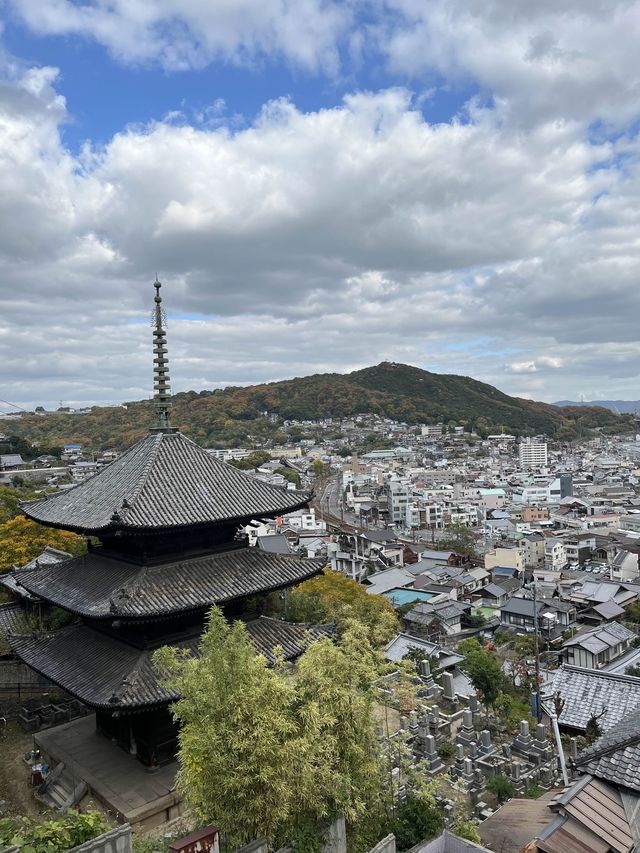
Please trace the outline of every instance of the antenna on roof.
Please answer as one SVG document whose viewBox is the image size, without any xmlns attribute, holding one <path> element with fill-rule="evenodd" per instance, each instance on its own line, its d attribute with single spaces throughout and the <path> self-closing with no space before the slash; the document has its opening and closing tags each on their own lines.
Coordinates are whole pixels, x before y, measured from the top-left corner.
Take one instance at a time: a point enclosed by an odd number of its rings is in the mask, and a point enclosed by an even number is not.
<svg viewBox="0 0 640 853">
<path fill-rule="evenodd" d="M 153 328 L 154 374 L 154 400 L 156 411 L 156 424 L 151 431 L 156 432 L 173 432 L 170 421 L 171 400 L 169 383 L 170 379 L 168 366 L 166 332 L 164 328 L 166 321 L 166 314 L 162 306 L 162 299 L 160 295 L 161 283 L 156 275 L 154 285 L 156 292 L 152 317 Z"/>
</svg>

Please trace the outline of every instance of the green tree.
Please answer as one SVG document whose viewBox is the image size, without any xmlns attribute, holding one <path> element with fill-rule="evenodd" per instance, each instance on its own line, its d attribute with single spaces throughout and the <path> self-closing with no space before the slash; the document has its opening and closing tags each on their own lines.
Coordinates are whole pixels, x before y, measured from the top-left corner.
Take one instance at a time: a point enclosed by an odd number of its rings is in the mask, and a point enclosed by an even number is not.
<svg viewBox="0 0 640 853">
<path fill-rule="evenodd" d="M 344 629 L 354 619 L 366 627 L 369 642 L 378 647 L 387 643 L 399 631 L 399 623 L 392 606 L 388 600 L 382 596 L 368 594 L 364 586 L 346 577 L 339 572 L 325 569 L 323 574 L 302 583 L 289 593 L 287 605 L 289 620 L 296 622 L 306 622 L 320 624 L 336 623 L 340 629 Z"/>
<path fill-rule="evenodd" d="M 465 660 L 459 665 L 467 673 L 474 687 L 478 691 L 486 707 L 495 706 L 496 701 L 503 688 L 505 681 L 499 659 L 495 653 L 485 650 L 477 639 L 469 639 L 461 642 L 458 647 L 461 654 L 465 654 Z"/>
<path fill-rule="evenodd" d="M 282 475 L 285 479 L 294 484 L 296 488 L 300 488 L 301 484 L 300 474 L 290 468 L 284 467 L 285 466 L 277 468 L 275 473 Z"/>
<path fill-rule="evenodd" d="M 207 629 L 202 638 L 199 657 L 187 659 L 174 648 L 166 647 L 156 652 L 155 661 L 170 685 L 179 692 L 181 698 L 173 707 L 173 714 L 180 724 L 178 785 L 197 818 L 204 822 L 216 822 L 223 830 L 229 844 L 241 845 L 260 835 L 273 839 L 277 832 L 291 817 L 292 768 L 300 756 L 298 746 L 299 734 L 291 710 L 295 695 L 293 686 L 278 668 L 268 669 L 266 658 L 256 655 L 243 623 L 227 624 L 220 610 L 211 610 Z"/>
<path fill-rule="evenodd" d="M 319 459 L 315 459 L 312 464 L 312 470 L 315 477 L 319 478 L 324 474 L 325 470 L 325 466 L 323 462 Z"/>
<path fill-rule="evenodd" d="M 502 803 L 514 796 L 514 789 L 512 784 L 508 778 L 503 775 L 497 775 L 497 776 L 489 778 L 486 783 L 486 789 L 494 795 L 499 803 Z"/>
<path fill-rule="evenodd" d="M 456 522 L 445 528 L 444 535 L 438 542 L 438 549 L 445 551 L 452 551 L 472 557 L 476 557 L 476 540 L 473 532 L 470 528 L 463 524 Z"/>
<path fill-rule="evenodd" d="M 396 838 L 396 844 L 398 851 L 405 851 L 422 841 L 432 838 L 440 834 L 444 825 L 443 817 L 433 797 L 416 794 L 409 794 L 402 804 L 398 807 L 393 825 L 393 831 Z"/>
<path fill-rule="evenodd" d="M 280 663 L 269 669 L 265 658 L 256 654 L 243 623 L 228 624 L 219 609 L 213 608 L 197 657 L 189 657 L 174 648 L 159 649 L 154 659 L 167 685 L 182 696 L 172 708 L 180 726 L 178 785 L 194 814 L 202 821 L 219 824 L 229 845 L 240 845 L 262 834 L 277 846 L 317 828 L 339 812 L 344 814 L 352 835 L 371 822 L 378 824 L 388 809 L 384 767 L 376 730 L 375 706 L 380 657 L 368 643 L 363 626 L 354 623 L 336 644 L 327 639 L 310 644 L 292 674 Z"/>
<path fill-rule="evenodd" d="M 242 459 L 238 460 L 233 460 L 230 464 L 242 470 L 252 470 L 261 466 L 270 461 L 272 457 L 270 453 L 266 451 L 254 451 Z"/>
</svg>

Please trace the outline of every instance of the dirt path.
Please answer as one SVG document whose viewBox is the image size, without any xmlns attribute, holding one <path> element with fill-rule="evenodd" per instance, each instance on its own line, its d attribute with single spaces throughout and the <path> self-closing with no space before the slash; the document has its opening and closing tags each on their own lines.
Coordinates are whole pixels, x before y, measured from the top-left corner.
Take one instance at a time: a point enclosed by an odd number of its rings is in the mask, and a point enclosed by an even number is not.
<svg viewBox="0 0 640 853">
<path fill-rule="evenodd" d="M 31 750 L 33 743 L 32 735 L 24 732 L 15 724 L 9 724 L 6 730 L 0 734 L 0 817 L 33 816 L 48 814 L 46 807 L 35 799 L 34 790 L 30 784 L 30 766 L 23 760 L 23 755 Z"/>
</svg>

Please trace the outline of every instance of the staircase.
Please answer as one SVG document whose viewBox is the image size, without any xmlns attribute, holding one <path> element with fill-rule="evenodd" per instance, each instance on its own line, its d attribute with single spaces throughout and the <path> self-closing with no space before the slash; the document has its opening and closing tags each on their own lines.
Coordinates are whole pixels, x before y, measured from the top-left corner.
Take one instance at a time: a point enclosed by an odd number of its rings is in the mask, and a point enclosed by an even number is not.
<svg viewBox="0 0 640 853">
<path fill-rule="evenodd" d="M 88 791 L 88 787 L 85 782 L 74 780 L 64 763 L 60 762 L 49 775 L 39 788 L 38 797 L 50 807 L 63 812 L 77 804 Z"/>
</svg>

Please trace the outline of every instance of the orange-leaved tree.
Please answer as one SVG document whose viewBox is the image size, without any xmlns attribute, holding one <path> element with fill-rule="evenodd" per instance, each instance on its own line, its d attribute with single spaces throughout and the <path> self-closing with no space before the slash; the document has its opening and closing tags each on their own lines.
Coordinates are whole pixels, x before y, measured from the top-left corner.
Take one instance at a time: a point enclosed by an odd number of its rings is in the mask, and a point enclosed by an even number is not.
<svg viewBox="0 0 640 853">
<path fill-rule="evenodd" d="M 325 569 L 322 575 L 315 577 L 300 584 L 288 595 L 288 618 L 297 622 L 326 623 L 336 622 L 339 628 L 343 628 L 349 620 L 355 620 L 363 624 L 366 629 L 369 641 L 377 648 L 385 644 L 399 631 L 399 622 L 390 602 L 381 595 L 370 595 L 364 586 L 331 569 Z"/>
<path fill-rule="evenodd" d="M 38 556 L 48 546 L 53 547 L 75 555 L 84 553 L 86 549 L 86 543 L 85 539 L 72 533 L 43 526 L 22 516 L 18 516 L 0 525 L 0 572 L 8 571 L 14 566 L 21 566 Z"/>
</svg>

